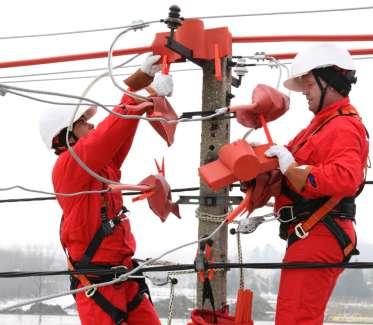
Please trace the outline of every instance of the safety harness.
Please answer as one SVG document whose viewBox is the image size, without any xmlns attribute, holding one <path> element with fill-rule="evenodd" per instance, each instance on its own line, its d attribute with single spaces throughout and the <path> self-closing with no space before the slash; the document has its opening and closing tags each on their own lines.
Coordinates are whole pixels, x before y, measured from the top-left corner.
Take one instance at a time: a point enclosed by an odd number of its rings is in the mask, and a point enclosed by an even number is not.
<svg viewBox="0 0 373 325">
<path fill-rule="evenodd" d="M 101 225 L 93 237 L 84 253 L 82 258 L 77 262 L 73 262 L 68 255 L 65 246 L 61 243 L 67 256 L 68 266 L 71 271 L 79 271 L 79 269 L 89 270 L 90 269 L 114 270 L 119 268 L 124 269 L 128 269 L 124 266 L 119 266 L 105 265 L 90 263 L 104 238 L 111 235 L 118 224 L 126 218 L 125 213 L 129 211 L 124 206 L 122 209 L 114 218 L 109 219 L 107 215 L 107 198 L 101 193 L 101 209 L 100 213 L 101 217 Z M 100 293 L 96 287 L 86 290 L 86 297 L 91 299 L 106 313 L 110 316 L 116 325 L 119 325 L 128 320 L 128 313 L 135 309 L 141 302 L 145 292 L 148 296 L 150 301 L 151 301 L 149 289 L 144 279 L 145 278 L 137 278 L 134 280 L 130 279 L 126 281 L 136 281 L 139 285 L 139 291 L 131 301 L 127 305 L 126 311 L 120 309 L 115 306 Z M 100 283 L 110 281 L 117 276 L 108 275 L 104 276 L 100 275 L 93 275 L 75 274 L 70 277 L 70 289 L 73 290 L 77 288 L 80 284 L 85 287 L 96 283 Z M 133 259 L 133 267 L 138 266 L 137 262 Z M 61 225 L 63 220 L 62 218 Z"/>
<path fill-rule="evenodd" d="M 353 254 L 358 256 L 359 252 L 356 248 L 356 239 L 354 245 L 348 236 L 335 220 L 335 218 L 344 219 L 355 221 L 355 216 L 356 210 L 355 199 L 362 191 L 365 183 L 363 182 L 356 194 L 352 197 L 339 198 L 337 197 L 323 197 L 315 199 L 306 199 L 296 192 L 290 189 L 286 181 L 283 180 L 281 193 L 290 199 L 294 204 L 281 207 L 277 212 L 280 222 L 280 237 L 288 242 L 288 247 L 298 240 L 306 238 L 309 232 L 317 223 L 322 222 L 335 237 L 339 244 L 342 250 L 345 263 L 349 260 Z M 293 154 L 303 146 L 307 141 L 309 137 L 314 135 L 331 120 L 339 116 L 351 116 L 360 119 L 357 111 L 352 105 L 340 108 L 334 113 L 329 116 L 312 132 L 308 138 L 304 140 L 292 150 Z M 294 233 L 288 234 L 290 227 L 294 227 Z"/>
</svg>

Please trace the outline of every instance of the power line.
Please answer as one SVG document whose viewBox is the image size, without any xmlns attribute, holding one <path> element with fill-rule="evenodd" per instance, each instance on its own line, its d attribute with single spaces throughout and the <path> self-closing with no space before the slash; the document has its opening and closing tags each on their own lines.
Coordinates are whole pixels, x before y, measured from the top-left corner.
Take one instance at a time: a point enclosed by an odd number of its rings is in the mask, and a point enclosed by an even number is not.
<svg viewBox="0 0 373 325">
<path fill-rule="evenodd" d="M 20 39 L 25 38 L 45 37 L 56 36 L 70 35 L 75 34 L 79 34 L 97 32 L 111 31 L 114 30 L 129 28 L 134 26 L 134 24 L 130 24 L 130 25 L 115 27 L 100 28 L 83 30 L 70 31 L 62 32 L 49 33 L 37 34 L 22 35 L 8 36 L 0 36 L 0 40 Z M 150 21 L 143 23 L 146 24 L 151 24 L 159 22 L 161 22 L 160 20 L 156 20 L 154 21 Z M 137 22 L 136 25 L 138 24 Z"/>
<path fill-rule="evenodd" d="M 0 204 L 3 203 L 10 203 L 23 202 L 42 201 L 55 200 L 57 199 L 53 196 L 48 196 L 50 197 L 40 197 L 24 198 L 8 199 L 4 199 L 0 200 Z M 171 189 L 171 193 L 176 193 L 192 191 L 197 191 L 201 188 L 197 187 L 186 187 L 184 188 L 179 188 Z M 140 192 L 135 191 L 133 192 L 125 192 L 121 194 L 124 196 L 131 196 L 143 194 Z M 367 180 L 366 182 L 365 180 L 365 185 L 372 185 L 373 181 L 371 181 Z M 234 187 L 238 187 L 241 185 L 237 184 L 233 184 L 230 186 Z"/>
<path fill-rule="evenodd" d="M 222 15 L 210 16 L 194 17 L 190 19 L 205 19 L 228 18 L 250 17 L 263 16 L 283 15 L 302 14 L 308 14 L 321 13 L 338 12 L 349 11 L 364 10 L 368 10 L 373 9 L 373 6 L 367 6 L 363 7 L 342 8 L 326 9 L 311 10 L 291 11 L 272 12 L 262 13 L 254 13 L 242 14 Z"/>
<path fill-rule="evenodd" d="M 3 84 L 28 83 L 36 82 L 57 81 L 75 80 L 84 79 L 91 79 L 97 77 L 97 75 L 89 75 L 87 76 L 75 76 L 71 77 L 49 78 L 32 79 L 20 80 L 16 80 L 2 81 Z M 22 78 L 30 76 L 36 76 L 53 75 L 75 73 L 83 72 L 102 71 L 107 70 L 107 68 L 95 68 L 93 69 L 71 70 L 64 71 L 50 72 L 45 73 L 20 75 L 4 76 L 0 77 L 0 79 L 15 78 Z M 171 70 L 170 73 L 186 72 L 193 71 L 200 71 L 200 68 L 188 68 L 186 69 Z M 373 56 L 354 58 L 352 60 L 373 60 Z M 271 66 L 268 64 L 257 63 L 250 66 Z M 132 73 L 123 73 L 121 74 L 114 74 L 114 76 L 127 76 Z M 139 67 L 139 65 L 133 65 L 127 67 Z M 290 62 L 285 62 L 284 65 L 290 64 Z"/>
<path fill-rule="evenodd" d="M 333 268 L 356 269 L 373 269 L 373 262 L 324 263 L 320 262 L 272 262 L 234 263 L 222 263 L 210 263 L 206 265 L 206 269 L 225 269 L 227 270 L 240 268 L 251 269 L 318 269 Z M 26 277 L 47 276 L 70 275 L 75 275 L 79 274 L 101 276 L 115 276 L 127 274 L 128 269 L 111 267 L 93 267 L 91 268 L 78 268 L 73 271 L 69 270 L 45 271 L 18 271 L 0 272 L 0 278 L 13 278 Z M 143 273 L 164 272 L 174 272 L 190 270 L 197 272 L 195 269 L 195 264 L 168 264 L 166 265 L 148 266 L 143 268 L 139 271 L 131 274 L 135 276 Z"/>
<path fill-rule="evenodd" d="M 72 70 L 52 71 L 51 72 L 35 73 L 16 75 L 12 75 L 0 76 L 0 79 L 11 79 L 33 77 L 45 76 L 65 74 L 69 74 L 102 71 L 108 70 L 106 66 L 101 68 L 81 69 Z M 88 79 L 95 78 L 97 75 L 90 75 L 86 76 L 75 76 L 71 77 L 51 78 L 30 79 L 22 80 L 6 80 L 1 83 L 8 84 L 17 83 L 32 82 L 55 81 L 73 80 L 84 79 Z M 200 68 L 187 68 L 185 69 L 171 70 L 172 73 L 177 72 L 200 71 Z M 372 60 L 373 56 L 363 56 L 361 57 L 354 57 L 353 60 Z M 140 65 L 128 65 L 128 66 L 117 68 L 119 69 L 136 68 L 140 67 Z M 248 58 L 252 60 L 253 56 L 240 55 L 236 55 L 232 57 Z M 270 64 L 256 63 L 249 66 L 267 66 Z M 131 75 L 128 73 L 124 73 L 120 74 L 115 74 L 115 76 L 122 76 Z M 285 65 L 291 64 L 291 62 L 284 62 Z"/>
<path fill-rule="evenodd" d="M 221 15 L 209 16 L 195 17 L 191 17 L 187 19 L 206 19 L 229 18 L 251 17 L 264 16 L 282 15 L 305 14 L 324 13 L 337 12 L 352 11 L 369 10 L 373 9 L 373 6 L 366 6 L 362 7 L 336 8 L 327 9 L 309 10 L 287 11 L 274 12 L 252 13 L 243 14 Z M 128 28 L 134 25 L 125 25 L 127 26 L 122 26 L 102 28 L 91 29 L 70 31 L 50 33 L 34 34 L 25 35 L 5 36 L 0 36 L 0 40 L 20 39 L 25 38 L 46 37 L 88 33 L 109 31 L 123 29 Z M 160 20 L 150 21 L 145 24 L 150 24 L 160 22 L 162 21 Z"/>
<path fill-rule="evenodd" d="M 83 79 L 90 79 L 95 78 L 98 76 L 96 75 L 90 75 L 88 76 L 78 76 L 72 77 L 52 78 L 31 79 L 21 80 L 15 80 L 1 82 L 4 84 L 21 83 L 33 82 L 54 81 L 74 80 Z M 189 69 L 171 70 L 172 73 L 176 72 L 197 71 L 201 71 L 201 69 L 199 68 L 191 68 Z M 131 73 L 125 73 L 121 74 L 114 74 L 114 76 L 127 76 L 133 74 Z"/>
<path fill-rule="evenodd" d="M 43 76 L 50 75 L 76 73 L 102 71 L 104 71 L 108 69 L 107 67 L 103 67 L 101 68 L 82 69 L 72 70 L 68 70 L 56 71 L 40 73 L 35 73 L 19 75 L 14 75 L 0 76 L 0 79 L 18 78 L 25 77 L 30 77 Z M 124 67 L 116 68 L 118 69 L 123 69 L 140 67 L 142 65 L 127 65 Z"/>
</svg>

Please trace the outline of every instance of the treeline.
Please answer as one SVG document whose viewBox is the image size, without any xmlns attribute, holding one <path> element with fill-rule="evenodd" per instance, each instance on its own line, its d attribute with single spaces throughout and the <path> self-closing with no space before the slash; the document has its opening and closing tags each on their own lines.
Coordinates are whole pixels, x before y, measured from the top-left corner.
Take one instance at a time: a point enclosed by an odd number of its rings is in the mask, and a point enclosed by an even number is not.
<svg viewBox="0 0 373 325">
<path fill-rule="evenodd" d="M 66 264 L 61 255 L 56 252 L 46 249 L 35 248 L 29 247 L 30 248 L 11 250 L 0 250 L 0 272 L 17 271 L 37 271 L 62 270 L 66 268 Z M 43 276 L 41 277 L 4 278 L 0 278 L 0 300 L 36 297 L 53 293 L 68 289 L 68 276 Z"/>
</svg>

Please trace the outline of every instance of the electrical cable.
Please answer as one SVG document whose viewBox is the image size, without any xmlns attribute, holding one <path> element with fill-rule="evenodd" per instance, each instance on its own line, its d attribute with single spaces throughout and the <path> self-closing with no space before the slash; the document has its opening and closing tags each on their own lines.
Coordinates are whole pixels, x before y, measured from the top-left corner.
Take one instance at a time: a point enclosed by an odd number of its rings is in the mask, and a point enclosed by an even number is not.
<svg viewBox="0 0 373 325">
<path fill-rule="evenodd" d="M 76 76 L 72 77 L 52 78 L 46 78 L 34 79 L 18 80 L 2 81 L 3 84 L 25 83 L 32 82 L 56 81 L 73 80 L 86 79 L 90 79 L 98 77 L 95 75 L 90 75 L 88 76 Z M 191 71 L 201 71 L 201 69 L 199 68 L 193 68 L 195 69 L 189 68 L 191 69 L 186 69 L 170 70 L 170 73 L 186 72 Z M 113 74 L 113 76 L 127 76 L 132 74 L 130 73 L 116 73 L 118 74 Z M 101 69 L 104 70 L 106 69 Z"/>
<path fill-rule="evenodd" d="M 133 28 L 128 28 L 117 35 L 114 39 L 110 46 L 110 48 L 108 52 L 108 72 L 111 79 L 114 85 L 120 90 L 124 93 L 133 98 L 141 101 L 145 101 L 150 102 L 149 98 L 137 94 L 133 92 L 127 90 L 117 83 L 113 75 L 113 71 L 112 62 L 114 47 L 119 39 L 130 30 L 133 30 Z M 141 29 L 148 26 L 145 25 L 144 24 Z"/>
<path fill-rule="evenodd" d="M 81 30 L 62 32 L 49 33 L 37 34 L 22 35 L 10 36 L 0 36 L 0 40 L 7 40 L 14 39 L 29 38 L 42 37 L 59 36 L 77 34 L 108 31 L 121 29 L 133 27 L 133 24 L 129 25 L 116 27 L 100 28 L 93 29 Z M 153 21 L 148 21 L 143 24 L 152 24 L 162 22 L 159 20 L 155 20 Z"/>
<path fill-rule="evenodd" d="M 71 70 L 63 71 L 51 72 L 30 74 L 22 75 L 16 75 L 0 76 L 0 79 L 25 78 L 27 77 L 38 76 L 43 76 L 74 73 L 98 71 L 107 70 L 107 68 L 96 68 L 94 69 Z M 86 79 L 96 78 L 96 75 L 90 75 L 86 76 L 78 76 L 55 78 L 43 78 L 37 79 L 15 80 L 7 80 L 1 82 L 4 84 L 8 84 L 34 82 L 57 81 L 73 80 Z M 185 69 L 170 70 L 170 73 L 186 72 L 191 71 L 201 71 L 201 68 L 187 68 Z M 353 60 L 372 60 L 373 56 L 365 56 L 363 57 L 354 57 Z M 249 66 L 273 66 L 272 64 L 262 63 L 257 63 L 253 64 L 249 64 Z M 116 73 L 118 74 L 113 74 L 113 76 L 127 76 L 132 73 Z M 235 56 L 232 58 L 248 58 L 252 59 L 254 56 Z M 280 62 L 284 67 L 292 63 L 290 62 Z M 130 65 L 122 68 L 139 67 L 139 65 Z"/>
<path fill-rule="evenodd" d="M 365 10 L 369 10 L 373 9 L 373 6 L 366 6 L 362 7 L 339 8 L 308 10 L 287 11 L 273 12 L 253 13 L 243 14 L 221 15 L 210 16 L 206 16 L 187 18 L 190 19 L 206 19 L 229 18 L 251 17 L 262 16 L 284 15 L 303 14 L 325 13 L 334 12 L 354 11 Z"/>
<path fill-rule="evenodd" d="M 333 12 L 356 11 L 369 10 L 373 9 L 373 6 L 364 6 L 360 7 L 335 8 L 327 9 L 305 10 L 291 11 L 269 12 L 240 14 L 224 15 L 205 16 L 199 17 L 190 17 L 184 19 L 205 19 L 228 18 L 253 17 L 260 16 L 286 15 L 301 14 L 326 13 Z M 5 36 L 0 36 L 0 40 L 6 40 L 28 38 L 45 37 L 58 36 L 78 34 L 98 32 L 103 32 L 122 29 L 131 27 L 133 24 L 129 25 L 115 27 L 99 28 L 92 29 L 80 30 L 61 32 L 48 33 L 34 34 L 23 35 Z M 145 22 L 147 24 L 151 24 L 161 22 L 161 20 L 155 20 L 151 21 Z"/>
<path fill-rule="evenodd" d="M 66 70 L 50 72 L 38 73 L 33 73 L 20 75 L 16 75 L 0 76 L 0 79 L 17 78 L 31 77 L 40 76 L 55 75 L 62 74 L 79 73 L 86 72 L 103 71 L 107 71 L 107 67 L 103 67 L 104 68 L 79 69 L 75 70 Z M 126 67 L 122 67 L 122 69 L 140 67 L 140 65 L 126 65 Z"/>
<path fill-rule="evenodd" d="M 209 263 L 206 265 L 206 269 L 224 269 L 226 270 L 239 268 L 254 269 L 316 269 L 333 268 L 356 269 L 369 269 L 373 268 L 373 262 L 343 262 L 339 263 L 297 262 L 269 262 L 235 263 L 229 262 L 231 263 Z M 93 268 L 81 268 L 73 271 L 69 270 L 45 271 L 18 271 L 0 272 L 0 278 L 40 277 L 43 276 L 76 275 L 84 274 L 85 275 L 99 275 L 103 276 L 108 275 L 118 276 L 127 274 L 128 270 L 124 268 L 113 269 Z M 195 264 L 169 264 L 167 265 L 148 266 L 143 268 L 137 273 L 133 274 L 133 276 L 137 276 L 141 273 L 170 272 L 178 271 L 195 270 Z"/>
<path fill-rule="evenodd" d="M 27 202 L 38 201 L 52 200 L 56 200 L 55 196 L 51 197 L 47 197 L 40 197 L 28 198 L 8 199 L 4 199 L 0 200 L 0 204 L 3 203 Z M 0 191 L 6 191 L 15 188 L 19 188 L 23 190 L 26 190 L 30 192 L 46 194 L 55 195 L 55 193 L 51 192 L 47 192 L 38 190 L 34 190 L 17 185 L 14 186 L 6 188 L 0 188 Z M 190 187 L 186 188 L 181 188 L 171 189 L 171 192 L 174 193 L 184 192 L 191 191 L 197 191 L 201 188 L 197 187 Z M 131 191 L 129 192 L 122 192 L 123 197 L 124 196 L 133 196 L 142 194 L 142 192 L 136 191 Z M 75 195 L 75 193 L 58 193 L 57 195 L 64 196 L 62 195 L 71 196 Z M 81 193 L 84 194 L 90 194 L 88 193 Z M 105 191 L 107 190 L 102 190 Z"/>
<path fill-rule="evenodd" d="M 42 194 L 59 196 L 68 197 L 77 196 L 75 195 L 92 194 L 99 194 L 106 193 L 110 191 L 110 189 L 98 190 L 91 190 L 83 191 L 72 193 L 67 193 L 51 192 L 39 190 L 32 189 L 19 185 L 15 185 L 13 186 L 2 188 L 0 188 L 0 191 L 7 191 L 15 189 L 18 189 L 29 192 Z M 22 201 L 26 200 L 28 199 L 22 199 Z"/>
</svg>

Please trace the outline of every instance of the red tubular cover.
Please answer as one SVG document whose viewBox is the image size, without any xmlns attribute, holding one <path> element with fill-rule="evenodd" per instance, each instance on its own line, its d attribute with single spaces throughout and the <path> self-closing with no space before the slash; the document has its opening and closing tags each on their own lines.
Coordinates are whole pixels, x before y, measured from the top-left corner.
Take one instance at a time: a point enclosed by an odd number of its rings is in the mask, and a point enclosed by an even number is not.
<svg viewBox="0 0 373 325">
<path fill-rule="evenodd" d="M 270 144 L 267 144 L 253 148 L 244 140 L 238 140 L 232 143 L 222 146 L 218 154 L 219 158 L 215 161 L 204 165 L 199 168 L 199 174 L 202 180 L 206 183 L 209 188 L 216 191 L 237 181 L 247 181 L 255 178 L 258 174 L 278 168 L 278 162 L 276 158 L 269 158 L 264 155 L 264 152 L 269 148 Z"/>
</svg>

